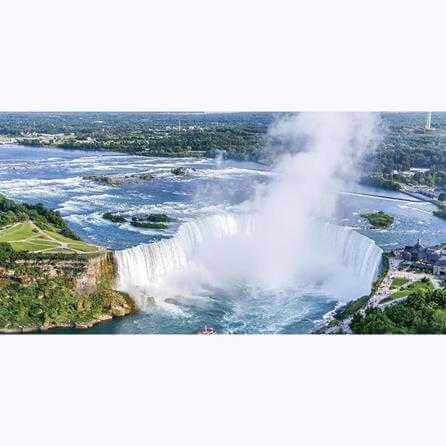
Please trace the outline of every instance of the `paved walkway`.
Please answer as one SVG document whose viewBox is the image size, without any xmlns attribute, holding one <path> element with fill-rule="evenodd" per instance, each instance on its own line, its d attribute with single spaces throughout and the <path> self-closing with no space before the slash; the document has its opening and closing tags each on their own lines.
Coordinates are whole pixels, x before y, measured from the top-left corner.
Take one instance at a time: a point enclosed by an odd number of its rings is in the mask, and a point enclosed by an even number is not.
<svg viewBox="0 0 446 446">
<path fill-rule="evenodd" d="M 409 281 L 403 285 L 403 288 L 411 283 L 416 282 L 426 277 L 432 281 L 434 287 L 437 288 L 441 287 L 439 279 L 428 273 L 416 273 L 416 272 L 397 270 L 402 261 L 401 259 L 389 258 L 389 271 L 372 297 L 370 298 L 366 308 L 376 307 L 382 305 L 382 301 L 387 298 L 398 289 L 391 289 L 392 282 L 396 278 L 404 278 Z M 400 301 L 405 298 L 401 298 L 391 302 Z M 388 303 L 385 301 L 384 305 Z"/>
</svg>

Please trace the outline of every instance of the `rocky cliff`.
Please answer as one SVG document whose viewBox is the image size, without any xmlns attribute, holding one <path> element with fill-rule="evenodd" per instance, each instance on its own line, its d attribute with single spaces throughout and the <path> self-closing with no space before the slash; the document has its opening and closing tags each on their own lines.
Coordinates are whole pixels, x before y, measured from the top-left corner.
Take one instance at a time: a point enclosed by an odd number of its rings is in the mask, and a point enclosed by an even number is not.
<svg viewBox="0 0 446 446">
<path fill-rule="evenodd" d="M 113 288 L 115 283 L 116 267 L 113 255 L 110 251 L 106 251 L 88 259 L 84 266 L 83 270 L 74 278 L 74 287 L 77 292 L 82 295 L 87 295 L 96 292 L 99 287 Z"/>
</svg>

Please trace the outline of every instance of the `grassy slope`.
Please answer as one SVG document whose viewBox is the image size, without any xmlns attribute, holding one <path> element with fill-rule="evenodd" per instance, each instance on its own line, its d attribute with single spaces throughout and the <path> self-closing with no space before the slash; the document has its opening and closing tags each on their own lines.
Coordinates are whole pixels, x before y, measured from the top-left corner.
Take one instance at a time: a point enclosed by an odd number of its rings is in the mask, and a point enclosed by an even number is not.
<svg viewBox="0 0 446 446">
<path fill-rule="evenodd" d="M 56 252 L 61 253 L 91 253 L 99 251 L 96 246 L 80 241 L 71 239 L 53 231 L 47 230 L 43 230 L 35 226 L 33 222 L 28 221 L 26 222 L 21 222 L 0 230 L 0 242 L 6 242 L 10 244 L 15 251 L 41 252 L 52 253 Z"/>
<path fill-rule="evenodd" d="M 391 289 L 395 289 L 399 288 L 409 282 L 409 279 L 408 279 L 404 277 L 397 277 L 392 280 Z"/>
<path fill-rule="evenodd" d="M 135 310 L 133 302 L 126 294 L 113 290 L 114 266 L 107 255 L 102 249 L 84 242 L 69 228 L 58 213 L 47 209 L 40 205 L 33 206 L 14 202 L 5 198 L 0 195 L 0 331 L 11 330 L 16 333 L 26 330 L 46 329 L 57 326 L 64 326 L 84 328 L 115 316 L 123 316 Z M 77 290 L 76 285 L 76 278 L 85 273 L 90 260 L 84 254 L 94 254 L 102 252 L 93 266 L 100 282 L 92 285 L 95 291 Z M 56 254 L 70 255 L 60 257 Z"/>
<path fill-rule="evenodd" d="M 397 291 L 393 293 L 389 296 L 393 299 L 397 299 L 399 298 L 408 296 L 416 292 L 426 290 L 432 290 L 433 286 L 431 282 L 430 281 L 426 282 L 421 281 L 419 281 L 412 283 L 406 287 L 401 288 Z"/>
</svg>

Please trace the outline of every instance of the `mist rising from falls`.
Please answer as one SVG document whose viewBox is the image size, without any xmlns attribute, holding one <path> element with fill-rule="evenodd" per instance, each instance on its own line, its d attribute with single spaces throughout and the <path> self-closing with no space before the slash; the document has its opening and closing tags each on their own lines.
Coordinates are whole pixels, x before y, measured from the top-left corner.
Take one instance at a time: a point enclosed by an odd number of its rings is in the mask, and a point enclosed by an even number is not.
<svg viewBox="0 0 446 446">
<path fill-rule="evenodd" d="M 273 257 L 264 258 L 271 254 L 265 249 L 255 250 L 259 235 L 255 215 L 224 213 L 184 224 L 173 238 L 146 245 L 141 245 L 115 253 L 118 266 L 118 288 L 136 297 L 140 306 L 144 308 L 144 296 L 160 297 L 159 304 L 166 298 L 207 295 L 213 290 L 227 290 L 246 285 L 264 290 L 291 288 L 302 288 L 315 283 L 327 293 L 343 301 L 369 293 L 380 264 L 382 251 L 372 240 L 349 228 L 313 221 L 313 229 L 306 233 L 306 243 L 293 247 L 294 259 L 291 269 Z"/>
<path fill-rule="evenodd" d="M 149 295 L 158 298 L 212 295 L 213 290 L 235 290 L 242 285 L 264 290 L 303 289 L 315 285 L 328 294 L 346 300 L 368 293 L 380 262 L 381 251 L 374 242 L 350 229 L 326 223 L 335 216 L 337 192 L 345 181 L 353 176 L 356 161 L 365 150 L 370 150 L 374 135 L 374 115 L 359 113 L 303 113 L 280 121 L 270 129 L 270 139 L 289 151 L 275 168 L 276 179 L 266 186 L 259 187 L 256 195 L 238 214 L 227 212 L 183 224 L 173 238 L 116 252 L 120 290 L 128 292 L 139 299 L 140 306 L 144 306 L 144 296 Z"/>
</svg>

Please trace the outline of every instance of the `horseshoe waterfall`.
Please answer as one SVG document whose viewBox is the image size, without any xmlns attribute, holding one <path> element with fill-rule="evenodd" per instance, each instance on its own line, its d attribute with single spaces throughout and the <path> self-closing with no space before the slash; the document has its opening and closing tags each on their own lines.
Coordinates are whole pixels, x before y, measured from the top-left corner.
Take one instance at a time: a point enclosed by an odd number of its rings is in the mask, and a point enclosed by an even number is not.
<svg viewBox="0 0 446 446">
<path fill-rule="evenodd" d="M 160 302 L 169 297 L 206 294 L 215 289 L 228 289 L 241 282 L 250 286 L 276 290 L 302 287 L 308 281 L 315 282 L 342 301 L 367 294 L 380 266 L 382 250 L 372 240 L 350 228 L 314 221 L 310 230 L 304 231 L 304 235 L 292 241 L 294 254 L 290 260 L 283 252 L 271 250 L 269 237 L 263 236 L 258 230 L 255 216 L 223 213 L 183 224 L 173 238 L 114 252 L 118 269 L 118 288 L 134 296 L 144 307 L 144 297 L 149 295 Z"/>
</svg>

